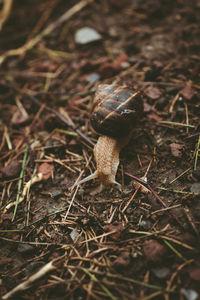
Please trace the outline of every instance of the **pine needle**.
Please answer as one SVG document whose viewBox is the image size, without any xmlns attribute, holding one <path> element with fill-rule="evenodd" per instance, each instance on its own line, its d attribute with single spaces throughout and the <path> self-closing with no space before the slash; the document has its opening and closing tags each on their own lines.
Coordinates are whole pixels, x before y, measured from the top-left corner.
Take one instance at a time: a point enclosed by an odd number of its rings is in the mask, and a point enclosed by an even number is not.
<svg viewBox="0 0 200 300">
<path fill-rule="evenodd" d="M 171 245 L 168 241 L 164 240 L 164 242 L 175 254 L 185 262 L 187 262 L 187 259 L 184 257 L 183 256 L 179 251 L 174 248 L 175 247 Z"/>
<path fill-rule="evenodd" d="M 22 164 L 22 168 L 20 173 L 20 177 L 18 185 L 18 189 L 16 199 L 14 211 L 12 219 L 12 221 L 14 221 L 16 214 L 19 200 L 21 192 L 23 179 L 25 166 L 27 158 L 28 152 L 28 147 L 26 144 L 26 148 L 25 150 Z"/>
<path fill-rule="evenodd" d="M 195 155 L 194 166 L 194 170 L 195 172 L 197 168 L 198 154 L 199 156 L 200 144 L 200 134 L 199 136 L 197 146 L 196 152 Z"/>
<path fill-rule="evenodd" d="M 104 285 L 97 279 L 95 275 L 90 273 L 87 269 L 83 268 L 81 268 L 88 276 L 89 274 L 89 276 L 93 281 L 97 282 L 105 293 L 113 300 L 117 300 L 118 299 L 114 296 L 112 294 L 105 285 Z"/>
</svg>

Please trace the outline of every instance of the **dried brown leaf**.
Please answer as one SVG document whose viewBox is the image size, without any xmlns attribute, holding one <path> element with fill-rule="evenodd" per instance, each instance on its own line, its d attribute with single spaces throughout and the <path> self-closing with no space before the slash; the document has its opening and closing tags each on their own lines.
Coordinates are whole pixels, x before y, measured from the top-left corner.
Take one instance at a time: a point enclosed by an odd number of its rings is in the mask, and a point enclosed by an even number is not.
<svg viewBox="0 0 200 300">
<path fill-rule="evenodd" d="M 154 240 L 151 239 L 144 242 L 143 247 L 144 254 L 147 259 L 147 260 L 155 262 L 159 262 L 163 258 L 166 253 L 166 248 L 161 244 L 158 241 Z"/>
<path fill-rule="evenodd" d="M 160 90 L 161 89 L 156 88 L 158 87 L 152 87 L 151 86 L 147 87 L 144 91 L 144 92 L 146 96 L 152 99 L 158 99 L 161 95 L 162 94 Z"/>
<path fill-rule="evenodd" d="M 195 91 L 190 87 L 192 86 L 188 86 L 188 85 L 184 87 L 180 92 L 180 93 L 185 99 L 190 100 L 191 100 L 194 95 Z"/>
<path fill-rule="evenodd" d="M 106 225 L 102 228 L 106 231 L 104 232 L 108 232 L 117 231 L 110 236 L 111 239 L 116 241 L 120 239 L 122 234 L 123 233 L 125 229 L 125 225 L 122 223 L 118 224 L 113 224 L 115 225 L 111 224 Z"/>
<path fill-rule="evenodd" d="M 183 145 L 175 143 L 171 143 L 170 146 L 172 155 L 175 157 L 180 157 L 178 158 L 182 157 L 182 154 L 180 150 L 184 147 Z"/>
<path fill-rule="evenodd" d="M 47 180 L 51 177 L 53 170 L 53 166 L 50 164 L 46 163 L 42 163 L 39 167 L 38 169 L 38 173 L 42 173 L 43 175 L 43 180 Z"/>
</svg>

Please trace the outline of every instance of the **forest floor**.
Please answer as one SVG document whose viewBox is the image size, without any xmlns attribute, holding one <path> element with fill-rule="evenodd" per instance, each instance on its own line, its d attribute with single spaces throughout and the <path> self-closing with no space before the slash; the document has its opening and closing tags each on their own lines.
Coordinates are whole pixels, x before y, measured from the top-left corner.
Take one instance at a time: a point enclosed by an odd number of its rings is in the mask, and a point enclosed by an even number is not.
<svg viewBox="0 0 200 300">
<path fill-rule="evenodd" d="M 1 215 L 0 220 L 0 294 L 3 299 L 117 299 L 181 299 L 191 300 L 200 299 L 200 106 L 200 1 L 122 0 L 74 1 L 54 0 L 14 1 L 9 13 L 3 13 L 7 18 L 0 32 L 0 180 Z M 90 193 L 98 185 L 98 180 L 90 181 L 71 191 L 70 187 L 79 177 L 83 178 L 96 170 L 92 148 L 98 137 L 92 130 L 89 122 L 95 91 L 99 83 L 114 83 L 142 90 L 144 103 L 144 113 L 129 144 L 121 152 L 117 180 L 123 183 L 125 189 L 121 192 L 114 186 L 94 195 Z M 149 192 L 144 194 L 136 181 L 145 175 Z"/>
</svg>

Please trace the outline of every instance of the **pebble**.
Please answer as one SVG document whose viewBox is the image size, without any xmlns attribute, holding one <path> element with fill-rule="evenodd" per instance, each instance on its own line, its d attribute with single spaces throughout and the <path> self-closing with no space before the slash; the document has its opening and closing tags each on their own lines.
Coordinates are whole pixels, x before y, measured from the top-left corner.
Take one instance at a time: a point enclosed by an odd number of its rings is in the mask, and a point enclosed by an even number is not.
<svg viewBox="0 0 200 300">
<path fill-rule="evenodd" d="M 1 171 L 4 177 L 9 178 L 14 178 L 19 176 L 21 169 L 21 165 L 18 161 L 14 160 L 11 163 L 3 168 L 2 169 Z"/>
<path fill-rule="evenodd" d="M 70 236 L 74 243 L 77 239 L 79 234 L 77 230 L 75 229 L 73 229 L 70 234 Z"/>
<path fill-rule="evenodd" d="M 56 190 L 51 193 L 51 197 L 55 199 L 59 197 L 63 194 L 63 191 L 61 190 Z"/>
<path fill-rule="evenodd" d="M 197 292 L 194 290 L 190 289 L 186 289 L 182 288 L 181 291 L 182 295 L 184 295 L 187 300 L 194 300 L 198 299 L 198 295 L 199 296 Z"/>
<path fill-rule="evenodd" d="M 19 245 L 17 249 L 18 252 L 22 254 L 27 254 L 31 253 L 34 249 L 34 247 L 33 246 L 28 244 L 22 244 L 24 243 L 20 244 Z"/>
<path fill-rule="evenodd" d="M 154 275 L 158 278 L 163 279 L 167 277 L 170 273 L 170 269 L 166 267 L 161 267 L 157 268 L 153 268 L 152 271 Z"/>
<path fill-rule="evenodd" d="M 88 75 L 86 79 L 87 82 L 92 83 L 99 80 L 100 78 L 100 74 L 98 73 L 93 73 L 89 75 Z"/>
<path fill-rule="evenodd" d="M 101 39 L 101 35 L 94 29 L 89 27 L 84 27 L 76 31 L 75 35 L 75 39 L 76 43 L 84 45 L 85 44 L 97 41 Z"/>
<path fill-rule="evenodd" d="M 200 183 L 193 183 L 190 189 L 192 193 L 200 193 Z"/>
<path fill-rule="evenodd" d="M 152 225 L 151 221 L 147 220 L 142 220 L 139 225 L 140 227 L 141 228 L 145 230 L 147 230 L 151 229 Z"/>
</svg>

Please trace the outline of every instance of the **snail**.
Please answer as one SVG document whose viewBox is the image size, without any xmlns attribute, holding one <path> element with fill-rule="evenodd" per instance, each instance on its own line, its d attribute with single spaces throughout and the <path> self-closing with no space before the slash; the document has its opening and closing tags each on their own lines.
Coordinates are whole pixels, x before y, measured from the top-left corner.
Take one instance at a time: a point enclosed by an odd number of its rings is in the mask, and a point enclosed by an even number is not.
<svg viewBox="0 0 200 300">
<path fill-rule="evenodd" d="M 96 144 L 94 147 L 94 155 L 96 162 L 96 171 L 87 177 L 75 183 L 71 189 L 92 179 L 99 178 L 100 182 L 99 192 L 105 187 L 115 183 L 121 190 L 121 185 L 115 179 L 119 163 L 119 155 L 121 150 L 130 140 L 135 125 L 138 119 L 140 118 L 143 111 L 143 103 L 140 91 L 132 90 L 127 87 L 114 84 L 102 84 L 97 88 L 94 100 L 94 108 L 90 118 L 91 124 L 94 130 L 100 135 Z"/>
</svg>

